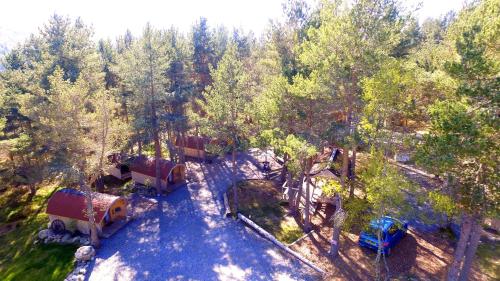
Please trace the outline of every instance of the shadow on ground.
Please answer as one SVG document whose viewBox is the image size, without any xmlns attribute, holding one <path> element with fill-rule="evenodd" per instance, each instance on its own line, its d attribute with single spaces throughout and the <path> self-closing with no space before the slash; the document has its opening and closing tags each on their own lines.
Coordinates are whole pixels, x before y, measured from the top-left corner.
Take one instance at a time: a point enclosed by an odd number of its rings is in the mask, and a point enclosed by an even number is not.
<svg viewBox="0 0 500 281">
<path fill-rule="evenodd" d="M 159 199 L 156 206 L 141 218 L 132 222 L 124 229 L 109 239 L 105 240 L 95 260 L 90 266 L 87 280 L 313 280 L 319 277 L 306 266 L 291 258 L 238 222 L 223 218 L 222 195 L 231 182 L 231 168 L 227 161 L 211 164 L 187 163 L 189 184 Z M 238 178 L 262 178 L 261 174 L 254 164 L 259 160 L 242 154 L 238 159 Z"/>
</svg>

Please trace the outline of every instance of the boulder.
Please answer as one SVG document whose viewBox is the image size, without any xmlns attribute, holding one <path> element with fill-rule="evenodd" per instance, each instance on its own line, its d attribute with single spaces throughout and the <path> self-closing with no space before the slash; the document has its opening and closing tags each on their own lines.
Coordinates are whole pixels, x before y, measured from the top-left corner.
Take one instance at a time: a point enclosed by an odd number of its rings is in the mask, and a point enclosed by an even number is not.
<svg viewBox="0 0 500 281">
<path fill-rule="evenodd" d="M 72 243 L 73 240 L 71 235 L 69 234 L 65 234 L 61 239 L 61 243 L 65 244 L 69 244 Z"/>
<path fill-rule="evenodd" d="M 81 237 L 79 240 L 80 244 L 83 245 L 90 245 L 90 241 L 89 238 L 85 237 Z"/>
<path fill-rule="evenodd" d="M 42 240 L 43 240 L 50 236 L 51 235 L 51 231 L 48 229 L 45 229 L 41 230 L 38 234 L 38 238 Z"/>
<path fill-rule="evenodd" d="M 95 249 L 91 246 L 83 246 L 79 248 L 78 248 L 76 252 L 75 253 L 75 257 L 77 261 L 88 261 L 92 259 L 95 255 Z"/>
</svg>

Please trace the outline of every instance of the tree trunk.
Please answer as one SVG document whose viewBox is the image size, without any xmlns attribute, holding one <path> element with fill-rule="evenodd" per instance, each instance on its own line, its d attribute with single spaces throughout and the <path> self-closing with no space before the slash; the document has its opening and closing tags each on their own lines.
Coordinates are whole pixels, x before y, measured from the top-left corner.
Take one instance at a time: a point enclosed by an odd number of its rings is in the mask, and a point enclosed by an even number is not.
<svg viewBox="0 0 500 281">
<path fill-rule="evenodd" d="M 158 132 L 156 131 L 154 136 L 155 154 L 155 176 L 156 174 L 155 180 L 157 193 L 158 197 L 161 193 L 162 186 L 161 185 L 161 147 Z"/>
<path fill-rule="evenodd" d="M 470 271 L 473 263 L 477 248 L 479 244 L 481 236 L 482 230 L 481 224 L 481 220 L 477 219 L 473 219 L 473 224 L 470 236 L 469 245 L 468 243 L 467 249 L 465 253 L 465 258 L 460 275 L 460 280 L 465 281 L 469 280 Z"/>
<path fill-rule="evenodd" d="M 309 232 L 311 229 L 311 224 L 310 211 L 311 204 L 310 199 L 311 201 L 310 190 L 310 172 L 312 164 L 312 158 L 306 160 L 306 178 L 305 176 L 306 184 L 305 205 L 305 215 L 304 228 L 305 232 Z"/>
<path fill-rule="evenodd" d="M 79 176 L 79 182 L 80 188 L 81 188 L 85 195 L 86 200 L 88 221 L 90 230 L 90 235 L 91 245 L 96 248 L 99 248 L 100 244 L 95 220 L 93 207 L 92 200 L 92 193 L 89 187 L 85 184 L 84 179 L 84 177 L 81 173 Z"/>
<path fill-rule="evenodd" d="M 300 206 L 300 202 L 302 197 L 303 185 L 304 178 L 304 174 L 303 171 L 296 182 L 293 182 L 297 185 L 296 189 L 297 191 L 295 195 L 294 204 L 294 210 L 297 212 L 299 210 Z"/>
<path fill-rule="evenodd" d="M 330 255 L 333 257 L 337 257 L 340 246 L 339 243 L 340 243 L 340 239 L 341 225 L 337 223 L 333 222 L 333 231 L 331 244 L 330 251 Z M 336 197 L 336 209 L 334 215 L 334 216 L 340 212 L 341 212 L 342 208 L 342 200 L 339 194 L 337 194 Z"/>
<path fill-rule="evenodd" d="M 239 213 L 238 212 L 238 194 L 236 182 L 236 171 L 237 173 L 236 164 L 236 149 L 233 145 L 232 154 L 232 179 L 233 195 L 234 201 L 233 199 L 235 214 Z"/>
<path fill-rule="evenodd" d="M 281 182 L 284 182 L 286 177 L 287 177 L 288 173 L 288 171 L 286 167 L 287 162 L 289 157 L 287 153 L 285 153 L 283 159 L 283 166 L 280 177 Z M 291 185 L 291 182 L 290 183 Z"/>
<path fill-rule="evenodd" d="M 349 176 L 352 181 L 354 181 L 356 173 L 355 174 L 356 163 L 357 145 L 355 144 L 353 144 L 352 149 L 352 156 L 350 160 L 350 163 L 351 167 L 349 173 L 350 174 Z M 351 181 L 349 192 L 349 198 L 353 198 L 354 196 L 354 190 L 355 186 Z"/>
<path fill-rule="evenodd" d="M 454 255 L 453 261 L 449 269 L 447 279 L 449 281 L 456 281 L 459 277 L 459 273 L 461 269 L 462 262 L 470 235 L 472 226 L 472 218 L 468 214 L 464 214 L 463 219 L 461 226 L 461 231 L 459 240 L 455 250 Z"/>
<path fill-rule="evenodd" d="M 97 192 L 102 192 L 100 193 L 104 192 L 104 182 L 102 174 L 102 172 L 97 178 L 95 182 L 95 185 Z"/>
<path fill-rule="evenodd" d="M 142 141 L 138 141 L 138 155 L 142 155 Z"/>
<path fill-rule="evenodd" d="M 287 177 L 288 191 L 288 203 L 290 211 L 291 214 L 294 215 L 296 214 L 296 210 L 294 207 L 294 193 L 293 188 L 294 186 L 291 174 L 289 173 L 287 173 Z"/>
<path fill-rule="evenodd" d="M 29 194 L 27 200 L 27 202 L 31 202 L 36 194 L 37 190 L 36 191 L 36 186 L 33 184 L 29 184 L 28 186 L 29 190 Z"/>
<path fill-rule="evenodd" d="M 342 157 L 342 165 L 341 182 L 342 188 L 345 189 L 347 188 L 348 175 L 349 165 L 349 151 L 348 146 L 344 146 L 343 148 Z"/>
</svg>

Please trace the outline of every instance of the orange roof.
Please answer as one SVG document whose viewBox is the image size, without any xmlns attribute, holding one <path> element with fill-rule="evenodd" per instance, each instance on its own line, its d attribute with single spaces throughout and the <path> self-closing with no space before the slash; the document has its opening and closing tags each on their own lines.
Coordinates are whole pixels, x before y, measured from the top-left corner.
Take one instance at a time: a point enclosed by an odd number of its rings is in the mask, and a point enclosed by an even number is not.
<svg viewBox="0 0 500 281">
<path fill-rule="evenodd" d="M 71 218 L 86 221 L 88 220 L 86 198 L 83 192 L 69 188 L 65 188 L 54 193 L 48 202 L 46 214 L 48 214 Z M 113 202 L 120 198 L 120 197 L 102 193 L 92 192 L 92 201 L 94 213 L 94 216 L 96 223 L 100 223 L 104 217 L 106 212 Z"/>
</svg>

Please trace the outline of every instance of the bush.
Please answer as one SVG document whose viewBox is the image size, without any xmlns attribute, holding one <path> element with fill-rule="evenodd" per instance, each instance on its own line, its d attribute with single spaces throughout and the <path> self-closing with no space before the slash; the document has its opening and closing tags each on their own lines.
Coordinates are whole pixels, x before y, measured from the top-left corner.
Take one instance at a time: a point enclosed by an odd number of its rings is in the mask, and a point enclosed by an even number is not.
<svg viewBox="0 0 500 281">
<path fill-rule="evenodd" d="M 367 200 L 354 197 L 350 199 L 345 202 L 344 207 L 347 213 L 347 217 L 344 225 L 344 229 L 350 232 L 358 232 L 362 230 L 366 226 L 367 226 L 371 218 L 369 211 L 370 205 Z"/>
</svg>

